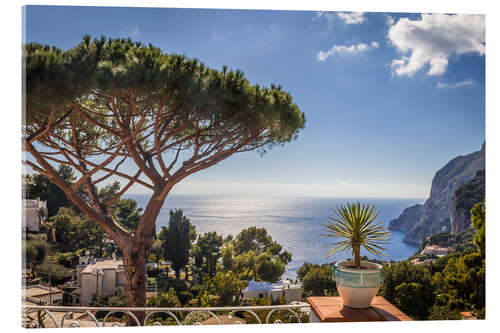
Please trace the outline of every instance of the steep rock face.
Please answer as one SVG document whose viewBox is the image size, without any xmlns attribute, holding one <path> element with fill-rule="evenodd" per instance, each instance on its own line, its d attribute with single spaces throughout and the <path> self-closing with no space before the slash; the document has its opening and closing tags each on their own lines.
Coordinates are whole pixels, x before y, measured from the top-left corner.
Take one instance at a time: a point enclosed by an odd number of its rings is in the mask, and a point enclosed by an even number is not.
<svg viewBox="0 0 500 333">
<path fill-rule="evenodd" d="M 457 234 L 468 229 L 471 225 L 471 218 L 470 211 L 475 204 L 484 200 L 485 194 L 485 171 L 484 169 L 477 172 L 474 178 L 460 186 L 455 192 L 450 203 L 450 224 L 452 233 Z"/>
<path fill-rule="evenodd" d="M 457 209 L 455 197 L 453 197 L 450 206 L 450 221 L 451 233 L 456 234 L 458 230 L 462 231 L 466 229 L 471 225 L 470 218 L 470 213 L 463 209 Z"/>
<path fill-rule="evenodd" d="M 400 216 L 396 219 L 390 221 L 389 226 L 390 229 L 393 230 L 410 231 L 413 227 L 415 225 L 415 221 L 417 221 L 421 218 L 422 210 L 422 204 L 416 204 L 416 205 L 406 208 Z"/>
<path fill-rule="evenodd" d="M 431 235 L 440 231 L 445 227 L 450 231 L 450 204 L 455 190 L 461 185 L 472 179 L 478 171 L 485 168 L 484 142 L 481 150 L 464 156 L 459 156 L 451 160 L 441 169 L 434 176 L 429 197 L 423 205 L 416 205 L 405 209 L 399 218 L 390 221 L 388 229 L 409 231 L 404 241 L 411 243 L 419 244 L 424 237 Z"/>
</svg>

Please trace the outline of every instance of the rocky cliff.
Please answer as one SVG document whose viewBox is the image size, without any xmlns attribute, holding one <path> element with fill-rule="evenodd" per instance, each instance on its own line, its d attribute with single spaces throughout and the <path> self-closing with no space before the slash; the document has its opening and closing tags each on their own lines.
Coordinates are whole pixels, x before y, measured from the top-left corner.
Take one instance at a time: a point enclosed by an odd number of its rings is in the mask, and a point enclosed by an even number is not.
<svg viewBox="0 0 500 333">
<path fill-rule="evenodd" d="M 455 234 L 461 233 L 471 226 L 471 218 L 470 211 L 475 204 L 484 200 L 485 194 L 485 171 L 484 169 L 477 172 L 474 178 L 460 186 L 455 192 L 450 203 L 450 220 L 451 232 Z"/>
<path fill-rule="evenodd" d="M 484 142 L 481 150 L 464 156 L 459 156 L 451 160 L 441 169 L 436 173 L 432 181 L 431 191 L 429 197 L 424 204 L 406 208 L 400 216 L 389 223 L 389 229 L 408 231 L 405 241 L 411 243 L 419 244 L 423 238 L 441 231 L 445 226 L 449 232 L 451 228 L 450 221 L 450 203 L 455 192 L 458 187 L 474 178 L 478 171 L 485 169 L 485 159 Z"/>
<path fill-rule="evenodd" d="M 422 205 L 416 203 L 416 205 L 406 208 L 400 216 L 396 219 L 390 221 L 389 227 L 391 230 L 395 230 L 410 231 L 414 226 L 416 221 L 420 220 L 422 212 Z"/>
</svg>

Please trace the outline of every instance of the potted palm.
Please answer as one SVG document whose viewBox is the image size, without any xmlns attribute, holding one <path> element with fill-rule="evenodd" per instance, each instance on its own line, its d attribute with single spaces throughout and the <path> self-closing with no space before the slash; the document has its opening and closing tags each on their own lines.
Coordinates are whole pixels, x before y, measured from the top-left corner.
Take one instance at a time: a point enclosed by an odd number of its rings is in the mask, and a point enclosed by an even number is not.
<svg viewBox="0 0 500 333">
<path fill-rule="evenodd" d="M 351 252 L 355 261 L 348 260 L 336 263 L 333 268 L 332 276 L 335 281 L 344 306 L 355 308 L 366 308 L 370 306 L 382 283 L 382 266 L 378 264 L 360 260 L 360 251 L 362 246 L 372 254 L 379 256 L 385 255 L 382 251 L 387 250 L 380 245 L 388 243 L 389 233 L 383 224 L 375 221 L 379 214 L 375 210 L 375 205 L 361 204 L 357 202 L 344 205 L 340 204 L 334 211 L 335 216 L 330 218 L 326 226 L 328 232 L 322 236 L 334 237 L 336 241 L 329 245 L 329 255 L 342 251 Z"/>
</svg>

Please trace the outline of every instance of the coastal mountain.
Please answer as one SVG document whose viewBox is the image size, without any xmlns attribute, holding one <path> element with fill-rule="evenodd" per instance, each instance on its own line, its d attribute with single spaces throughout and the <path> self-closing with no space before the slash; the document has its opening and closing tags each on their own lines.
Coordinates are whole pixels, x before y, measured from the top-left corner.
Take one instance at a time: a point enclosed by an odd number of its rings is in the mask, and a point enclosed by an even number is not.
<svg viewBox="0 0 500 333">
<path fill-rule="evenodd" d="M 400 216 L 389 223 L 389 229 L 407 231 L 405 242 L 419 244 L 425 237 L 436 233 L 442 231 L 444 226 L 448 232 L 452 229 L 450 221 L 450 209 L 452 200 L 456 190 L 462 185 L 472 180 L 476 175 L 478 171 L 485 169 L 485 144 L 483 143 L 481 150 L 464 156 L 458 156 L 450 161 L 441 169 L 436 173 L 432 181 L 431 191 L 429 197 L 423 205 L 419 204 L 406 208 Z M 460 231 L 468 225 L 460 219 L 454 219 L 454 227 L 456 232 Z"/>
</svg>

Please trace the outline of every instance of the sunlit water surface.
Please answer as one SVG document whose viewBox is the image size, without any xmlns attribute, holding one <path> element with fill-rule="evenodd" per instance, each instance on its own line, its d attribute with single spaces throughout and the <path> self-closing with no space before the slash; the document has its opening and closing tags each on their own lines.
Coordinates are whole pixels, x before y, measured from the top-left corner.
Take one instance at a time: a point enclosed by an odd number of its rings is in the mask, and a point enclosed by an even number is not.
<svg viewBox="0 0 500 333">
<path fill-rule="evenodd" d="M 338 203 L 359 200 L 360 202 L 375 203 L 377 209 L 380 213 L 378 220 L 386 224 L 392 219 L 398 217 L 405 208 L 416 203 L 421 203 L 422 199 L 395 199 L 311 198 L 253 198 L 217 196 L 202 196 L 170 195 L 167 199 L 157 221 L 157 231 L 161 230 L 162 226 L 168 225 L 169 215 L 169 209 L 182 209 L 184 213 L 196 227 L 197 234 L 214 231 L 224 236 L 231 234 L 235 236 L 243 229 L 253 226 L 266 229 L 270 235 L 292 254 L 292 261 L 287 265 L 284 278 L 295 278 L 295 271 L 305 262 L 316 263 L 320 264 L 344 259 L 348 256 L 343 253 L 327 256 L 327 246 L 333 239 L 320 235 L 325 233 L 325 225 L 328 216 L 333 216 L 332 210 Z M 416 252 L 417 247 L 403 242 L 406 233 L 391 230 L 391 241 L 386 247 L 387 259 L 400 260 L 405 259 Z M 140 206 L 145 208 L 149 195 L 129 195 L 129 197 L 137 201 Z M 367 254 L 365 250 L 361 254 Z"/>
</svg>

